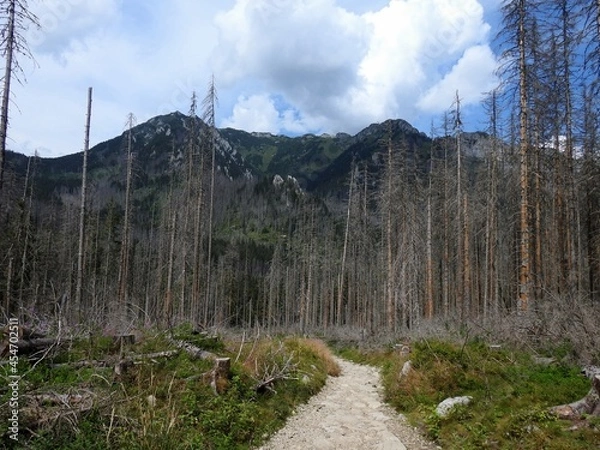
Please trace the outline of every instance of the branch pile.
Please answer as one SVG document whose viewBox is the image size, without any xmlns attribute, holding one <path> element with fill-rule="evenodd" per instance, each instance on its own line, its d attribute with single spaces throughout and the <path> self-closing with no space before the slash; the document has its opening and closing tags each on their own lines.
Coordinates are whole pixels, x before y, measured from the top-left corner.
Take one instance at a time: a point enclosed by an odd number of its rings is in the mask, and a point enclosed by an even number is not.
<svg viewBox="0 0 600 450">
<path fill-rule="evenodd" d="M 59 429 L 62 425 L 78 431 L 78 425 L 80 420 L 83 415 L 99 408 L 108 406 L 112 399 L 110 395 L 101 395 L 86 389 L 74 389 L 66 393 L 47 392 L 34 394 L 28 394 L 24 396 L 25 402 L 21 410 L 21 414 L 23 419 L 23 423 L 28 430 L 51 429 Z"/>
<path fill-rule="evenodd" d="M 258 368 L 258 361 L 256 361 L 255 373 L 260 374 L 257 378 L 257 383 L 254 390 L 259 393 L 267 391 L 276 392 L 273 386 L 276 381 L 281 380 L 294 380 L 298 378 L 292 376 L 297 370 L 297 363 L 294 362 L 294 354 L 285 355 L 283 343 L 280 343 L 280 347 L 264 361 L 261 369 Z"/>
</svg>

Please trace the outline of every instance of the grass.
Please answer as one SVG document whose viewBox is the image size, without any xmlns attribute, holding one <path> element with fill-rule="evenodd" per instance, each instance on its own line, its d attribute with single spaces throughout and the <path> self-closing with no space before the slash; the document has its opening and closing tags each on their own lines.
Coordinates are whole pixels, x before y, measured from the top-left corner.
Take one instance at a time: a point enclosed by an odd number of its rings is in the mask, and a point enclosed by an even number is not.
<svg viewBox="0 0 600 450">
<path fill-rule="evenodd" d="M 591 420 L 588 426 L 572 429 L 573 422 L 559 420 L 547 411 L 549 407 L 574 401 L 584 396 L 590 388 L 589 381 L 580 375 L 579 368 L 562 364 L 538 365 L 528 354 L 508 349 L 492 349 L 481 341 L 455 343 L 437 340 L 422 340 L 413 344 L 411 354 L 403 356 L 393 348 L 363 351 L 355 347 L 344 348 L 339 351 L 341 355 L 358 362 L 373 364 L 381 367 L 386 400 L 445 449 L 573 449 L 578 450 L 599 448 L 600 432 L 598 421 Z M 440 418 L 435 412 L 436 405 L 446 398 L 466 395 L 473 396 L 471 405 L 457 407 L 448 418 Z M 412 369 L 406 377 L 401 375 L 402 365 L 409 359 L 412 363 Z"/>
<path fill-rule="evenodd" d="M 193 359 L 184 351 L 171 358 L 158 358 L 130 367 L 123 376 L 115 375 L 112 367 L 87 367 L 51 366 L 59 361 L 63 363 L 87 359 L 118 361 L 119 349 L 114 346 L 111 338 L 97 337 L 75 341 L 70 347 L 33 367 L 22 358 L 19 372 L 27 374 L 21 385 L 21 430 L 19 448 L 6 437 L 8 419 L 4 420 L 9 407 L 2 407 L 0 429 L 2 448 L 59 449 L 176 449 L 250 449 L 260 444 L 269 435 L 281 427 L 295 408 L 321 389 L 328 375 L 337 375 L 339 369 L 326 345 L 322 341 L 292 337 L 254 339 L 244 343 L 234 338 L 209 337 L 191 333 L 191 327 L 181 327 L 175 330 L 174 336 L 222 356 L 231 358 L 231 375 L 221 395 L 215 395 L 204 374 L 211 370 L 213 362 Z M 37 427 L 34 434 L 25 431 L 43 414 L 30 409 L 26 396 L 42 393 L 63 394 L 82 394 L 89 398 L 91 406 L 77 416 L 69 415 L 68 411 L 53 407 L 46 407 L 43 413 L 52 425 Z M 148 354 L 174 348 L 163 333 L 145 333 L 125 354 Z M 282 376 L 263 391 L 257 392 L 256 386 L 266 377 L 279 372 Z M 6 405 L 9 391 L 1 391 L 0 403 Z"/>
</svg>

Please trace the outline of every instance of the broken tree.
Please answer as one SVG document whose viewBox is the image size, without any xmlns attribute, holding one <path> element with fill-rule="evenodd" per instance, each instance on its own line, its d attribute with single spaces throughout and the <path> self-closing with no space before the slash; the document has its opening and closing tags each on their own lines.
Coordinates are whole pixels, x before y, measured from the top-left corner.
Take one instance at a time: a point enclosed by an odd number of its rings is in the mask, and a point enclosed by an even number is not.
<svg viewBox="0 0 600 450">
<path fill-rule="evenodd" d="M 580 419 L 584 415 L 600 416 L 600 367 L 594 366 L 588 366 L 582 370 L 582 373 L 591 380 L 592 386 L 586 396 L 579 400 L 571 403 L 557 406 L 551 408 L 550 411 L 562 419 L 575 420 Z"/>
</svg>

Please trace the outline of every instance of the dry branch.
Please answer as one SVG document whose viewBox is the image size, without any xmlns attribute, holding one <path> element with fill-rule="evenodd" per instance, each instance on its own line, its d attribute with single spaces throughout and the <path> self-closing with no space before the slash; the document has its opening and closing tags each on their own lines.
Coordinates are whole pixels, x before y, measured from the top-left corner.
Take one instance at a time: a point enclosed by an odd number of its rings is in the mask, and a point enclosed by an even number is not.
<svg viewBox="0 0 600 450">
<path fill-rule="evenodd" d="M 263 366 L 262 375 L 255 386 L 255 391 L 259 393 L 267 390 L 276 393 L 275 389 L 273 387 L 274 383 L 279 380 L 283 380 L 298 379 L 291 375 L 297 370 L 297 365 L 293 360 L 294 356 L 293 353 L 283 359 L 283 363 L 278 363 L 276 356 L 283 351 L 283 345 L 280 345 L 280 347 L 269 361 L 265 362 Z"/>
<path fill-rule="evenodd" d="M 60 423 L 65 423 L 75 429 L 81 416 L 98 406 L 98 395 L 88 390 L 80 390 L 69 393 L 61 394 L 53 392 L 49 392 L 38 394 L 31 394 L 24 396 L 26 403 L 22 410 L 25 425 L 29 431 L 36 430 L 42 428 L 55 428 Z M 109 402 L 110 396 L 104 397 L 102 402 Z"/>
</svg>

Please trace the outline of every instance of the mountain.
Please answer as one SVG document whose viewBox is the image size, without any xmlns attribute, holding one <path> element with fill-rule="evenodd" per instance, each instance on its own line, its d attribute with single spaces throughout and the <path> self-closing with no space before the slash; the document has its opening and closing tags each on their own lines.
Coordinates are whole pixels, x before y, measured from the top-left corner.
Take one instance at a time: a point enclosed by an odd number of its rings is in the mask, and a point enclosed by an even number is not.
<svg viewBox="0 0 600 450">
<path fill-rule="evenodd" d="M 330 165 L 338 156 L 350 146 L 353 141 L 351 136 L 341 133 L 335 136 L 306 134 L 302 136 L 293 138 L 280 135 L 273 135 L 269 133 L 248 133 L 244 131 L 227 128 L 219 131 L 221 135 L 230 143 L 233 149 L 239 152 L 250 166 L 255 174 L 271 178 L 276 175 L 293 176 L 304 186 L 310 186 L 324 169 Z"/>
<path fill-rule="evenodd" d="M 166 115 L 158 116 L 132 128 L 132 151 L 134 155 L 136 186 L 146 188 L 150 196 L 168 184 L 172 174 L 183 167 L 188 146 L 188 131 L 191 125 L 190 118 L 178 112 Z M 124 131 L 121 135 L 96 145 L 90 149 L 88 156 L 88 172 L 90 180 L 103 190 L 118 191 L 124 189 L 127 139 L 129 131 Z M 36 162 L 37 186 L 39 193 L 48 196 L 54 192 L 61 191 L 70 192 L 80 187 L 83 158 L 81 152 L 56 158 L 38 158 Z M 217 132 L 215 137 L 216 147 L 215 157 L 217 170 L 228 178 L 252 177 L 252 171 L 241 155 L 232 149 L 228 141 Z M 8 166 L 20 175 L 24 176 L 27 164 L 25 156 L 10 152 L 7 157 Z M 202 120 L 196 117 L 195 124 L 200 141 L 207 127 Z M 209 164 L 208 157 L 204 164 Z"/>
<path fill-rule="evenodd" d="M 218 172 L 227 179 L 262 178 L 273 179 L 276 175 L 295 178 L 303 189 L 320 193 L 343 192 L 353 163 L 366 165 L 370 173 L 376 175 L 382 167 L 383 156 L 387 151 L 388 142 L 392 142 L 393 149 L 412 167 L 420 171 L 427 171 L 430 154 L 441 158 L 443 154 L 430 138 L 403 120 L 396 119 L 372 124 L 355 135 L 340 133 L 334 136 L 309 134 L 297 137 L 290 137 L 265 133 L 251 133 L 230 128 L 218 129 L 215 136 L 216 148 L 216 164 Z M 188 145 L 189 128 L 193 125 L 197 131 L 200 149 L 208 127 L 199 117 L 192 120 L 182 113 L 175 112 L 167 115 L 158 116 L 132 128 L 132 137 L 135 165 L 136 189 L 143 191 L 141 202 L 151 202 L 163 191 L 173 177 L 183 173 Z M 121 135 L 92 147 L 89 152 L 88 163 L 89 177 L 98 189 L 114 195 L 124 190 L 125 180 L 126 147 L 128 131 L 124 131 Z M 81 182 L 82 152 L 57 158 L 39 158 L 36 163 L 36 189 L 41 197 L 48 199 L 54 193 L 70 193 L 79 188 Z M 465 133 L 463 146 L 466 156 L 481 157 L 485 148 L 487 136 L 483 133 Z M 25 176 L 27 157 L 10 151 L 7 156 L 8 167 L 21 176 Z M 204 162 L 207 167 L 211 157 L 207 153 Z"/>
<path fill-rule="evenodd" d="M 323 192 L 341 189 L 347 179 L 353 164 L 366 164 L 370 173 L 378 173 L 382 168 L 383 161 L 382 156 L 387 150 L 388 143 L 392 142 L 392 150 L 409 160 L 415 165 L 425 170 L 425 166 L 429 158 L 432 143 L 431 139 L 402 119 L 390 120 L 380 123 L 372 124 L 347 141 L 349 145 L 332 163 L 318 174 L 310 185 L 311 189 Z"/>
</svg>

